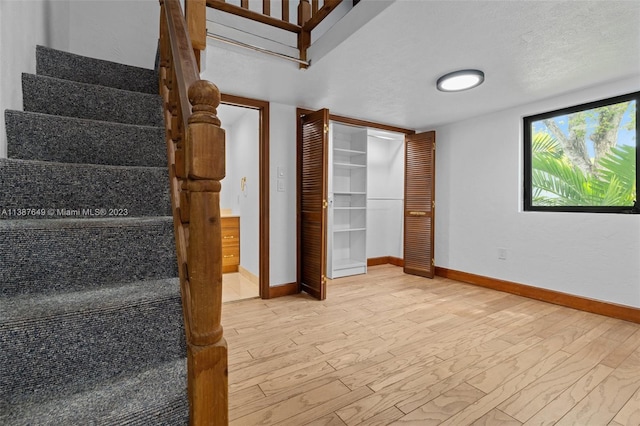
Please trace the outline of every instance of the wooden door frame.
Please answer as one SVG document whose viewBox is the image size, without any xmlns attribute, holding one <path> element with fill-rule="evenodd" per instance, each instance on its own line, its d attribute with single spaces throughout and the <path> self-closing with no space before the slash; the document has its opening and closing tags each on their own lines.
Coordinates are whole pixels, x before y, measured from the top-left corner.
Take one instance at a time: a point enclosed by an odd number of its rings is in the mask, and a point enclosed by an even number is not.
<svg viewBox="0 0 640 426">
<path fill-rule="evenodd" d="M 336 122 L 354 126 L 374 128 L 380 130 L 384 130 L 397 133 L 401 133 L 409 135 L 415 134 L 417 131 L 391 125 L 383 124 L 375 122 L 338 115 L 332 114 L 330 111 L 329 119 Z M 300 116 L 316 111 L 310 109 L 298 107 L 297 110 L 297 120 Z"/>
<path fill-rule="evenodd" d="M 269 212 L 270 200 L 269 187 L 270 189 L 269 172 L 270 163 L 269 160 L 269 151 L 270 147 L 269 138 L 269 125 L 270 121 L 269 108 L 269 102 L 255 99 L 232 95 L 223 93 L 221 96 L 221 103 L 228 105 L 253 109 L 259 111 L 259 294 L 262 299 L 266 299 L 270 298 L 269 261 L 269 253 L 270 219 Z M 222 126 L 224 129 L 224 122 Z"/>
<path fill-rule="evenodd" d="M 348 125 L 371 128 L 409 135 L 416 134 L 415 130 L 358 119 L 329 113 L 329 120 Z M 301 183 L 297 178 L 296 191 L 296 215 L 297 219 L 296 238 L 296 274 L 298 287 L 297 292 L 301 293 L 301 252 L 300 248 L 301 244 L 301 207 L 300 203 Z M 297 134 L 296 147 L 300 146 L 301 142 L 300 120 L 302 116 L 313 112 L 316 110 L 298 107 L 296 110 L 296 132 Z M 296 177 L 300 176 L 301 159 L 298 152 L 296 155 Z"/>
</svg>

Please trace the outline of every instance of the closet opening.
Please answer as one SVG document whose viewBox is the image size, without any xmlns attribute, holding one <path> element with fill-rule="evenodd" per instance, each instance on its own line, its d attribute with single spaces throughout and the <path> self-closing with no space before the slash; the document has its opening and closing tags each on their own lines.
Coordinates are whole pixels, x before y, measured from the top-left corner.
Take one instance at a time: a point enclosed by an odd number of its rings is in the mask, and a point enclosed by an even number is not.
<svg viewBox="0 0 640 426">
<path fill-rule="evenodd" d="M 432 150 L 435 144 L 423 144 L 424 134 L 416 135 L 414 131 L 330 114 L 328 110 L 310 111 L 298 108 L 298 281 L 300 289 L 321 300 L 326 298 L 326 280 L 367 273 L 368 266 L 387 264 L 404 267 L 406 273 L 425 275 L 422 270 L 433 267 L 432 255 L 433 181 Z M 433 143 L 436 134 L 428 132 Z"/>
</svg>

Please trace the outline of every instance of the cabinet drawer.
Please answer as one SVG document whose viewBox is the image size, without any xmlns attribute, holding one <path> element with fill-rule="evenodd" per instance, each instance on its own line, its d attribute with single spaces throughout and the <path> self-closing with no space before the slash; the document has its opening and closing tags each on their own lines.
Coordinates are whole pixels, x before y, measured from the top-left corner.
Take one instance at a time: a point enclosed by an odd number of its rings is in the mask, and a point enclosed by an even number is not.
<svg viewBox="0 0 640 426">
<path fill-rule="evenodd" d="M 223 247 L 222 254 L 223 254 L 222 263 L 223 266 L 232 265 L 239 265 L 240 250 L 238 245 L 234 246 L 228 247 Z"/>
<path fill-rule="evenodd" d="M 222 228 L 222 246 L 237 245 L 239 244 L 239 230 L 232 228 Z"/>
<path fill-rule="evenodd" d="M 239 221 L 239 217 L 222 217 L 221 220 L 221 227 L 224 228 L 232 228 L 239 229 L 240 223 Z"/>
</svg>

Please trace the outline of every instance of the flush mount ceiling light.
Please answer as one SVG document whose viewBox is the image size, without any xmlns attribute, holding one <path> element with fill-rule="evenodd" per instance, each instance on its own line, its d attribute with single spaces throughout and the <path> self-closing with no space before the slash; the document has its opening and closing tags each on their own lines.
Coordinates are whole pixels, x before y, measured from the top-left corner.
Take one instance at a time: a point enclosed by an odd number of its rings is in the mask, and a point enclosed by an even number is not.
<svg viewBox="0 0 640 426">
<path fill-rule="evenodd" d="M 484 72 L 477 70 L 470 69 L 466 70 L 462 70 L 449 73 L 444 75 L 437 80 L 437 89 L 446 92 L 453 92 L 467 90 L 475 87 L 481 84 L 484 80 Z"/>
</svg>

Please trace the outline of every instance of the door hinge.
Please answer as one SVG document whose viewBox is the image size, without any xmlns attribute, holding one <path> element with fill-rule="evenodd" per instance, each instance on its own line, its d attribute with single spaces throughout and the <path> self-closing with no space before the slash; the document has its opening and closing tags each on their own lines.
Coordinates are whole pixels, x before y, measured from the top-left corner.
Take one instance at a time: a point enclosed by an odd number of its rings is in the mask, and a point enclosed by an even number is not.
<svg viewBox="0 0 640 426">
<path fill-rule="evenodd" d="M 327 134 L 329 131 L 329 126 L 326 124 L 324 124 L 324 130 L 323 128 L 324 134 Z"/>
<path fill-rule="evenodd" d="M 435 266 L 435 261 L 433 257 L 432 259 L 432 263 L 431 261 L 432 266 Z"/>
<path fill-rule="evenodd" d="M 432 146 L 433 151 L 437 150 L 436 149 L 436 145 L 434 142 Z"/>
<path fill-rule="evenodd" d="M 321 280 L 322 284 L 325 285 L 326 285 L 326 276 L 324 275 L 322 275 Z"/>
<path fill-rule="evenodd" d="M 433 200 L 432 203 L 432 209 L 435 209 L 435 200 Z"/>
<path fill-rule="evenodd" d="M 324 208 L 325 210 L 328 206 L 328 204 L 327 200 L 323 200 L 322 203 L 323 210 Z"/>
</svg>

